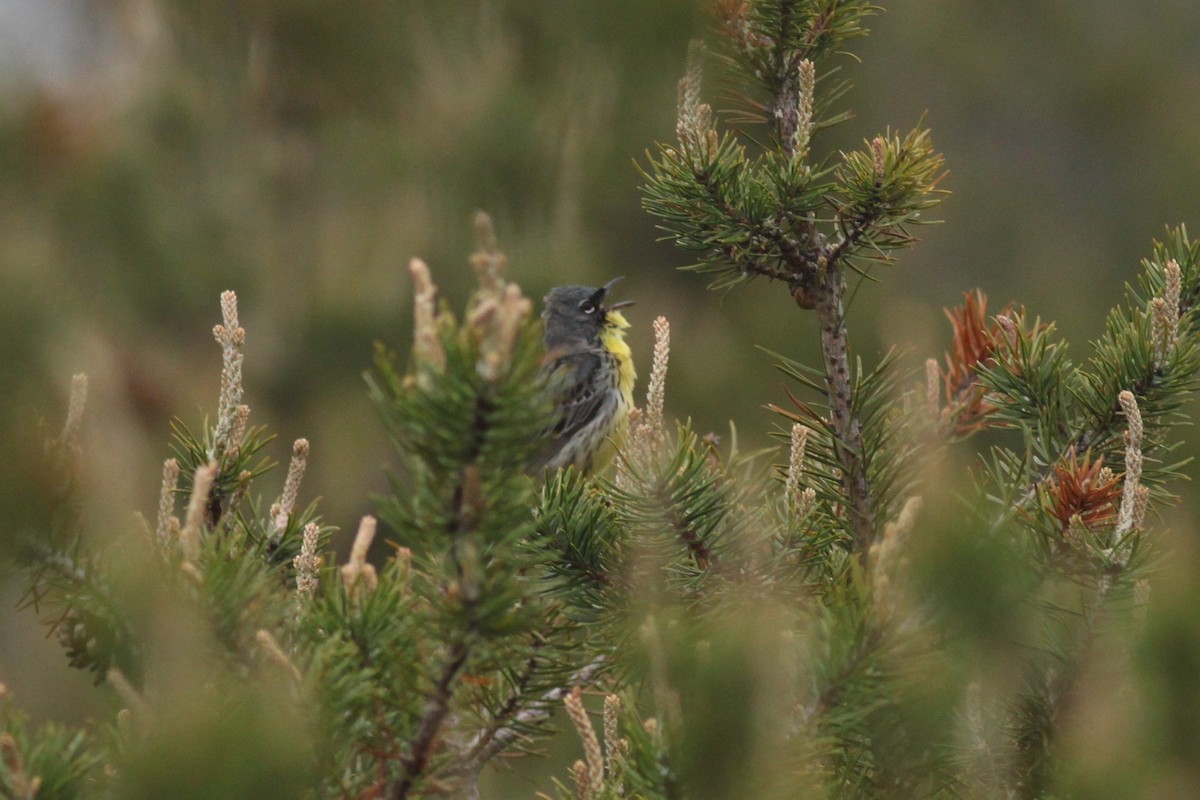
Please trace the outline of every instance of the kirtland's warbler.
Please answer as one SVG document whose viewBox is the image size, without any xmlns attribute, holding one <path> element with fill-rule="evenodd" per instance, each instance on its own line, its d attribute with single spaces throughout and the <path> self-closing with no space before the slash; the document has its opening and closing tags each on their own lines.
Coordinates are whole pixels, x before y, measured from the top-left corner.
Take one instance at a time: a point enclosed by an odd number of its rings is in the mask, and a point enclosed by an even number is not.
<svg viewBox="0 0 1200 800">
<path fill-rule="evenodd" d="M 533 472 L 558 469 L 573 465 L 585 473 L 600 471 L 611 462 L 624 437 L 633 400 L 632 394 L 636 375 L 629 346 L 623 337 L 629 324 L 619 309 L 629 306 L 633 301 L 624 301 L 606 307 L 603 302 L 618 278 L 599 288 L 568 286 L 553 288 L 544 299 L 544 342 L 547 352 L 543 373 L 554 396 L 554 418 L 546 433 L 547 444 L 534 465 Z"/>
</svg>

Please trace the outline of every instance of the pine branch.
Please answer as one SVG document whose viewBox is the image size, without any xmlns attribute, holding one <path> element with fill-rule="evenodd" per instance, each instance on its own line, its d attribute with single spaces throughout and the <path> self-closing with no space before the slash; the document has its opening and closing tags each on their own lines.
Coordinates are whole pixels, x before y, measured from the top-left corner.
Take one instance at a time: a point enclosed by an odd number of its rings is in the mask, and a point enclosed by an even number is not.
<svg viewBox="0 0 1200 800">
<path fill-rule="evenodd" d="M 773 57 L 774 67 L 774 77 L 779 87 L 771 107 L 776 122 L 779 142 L 786 155 L 792 157 L 795 153 L 798 132 L 802 124 L 808 124 L 810 120 L 802 121 L 800 110 L 800 90 L 795 67 L 799 60 L 789 46 L 787 32 L 793 27 L 799 4 L 791 0 L 784 0 L 779 7 L 779 33 L 776 37 Z"/>
<path fill-rule="evenodd" d="M 543 693 L 534 704 L 520 707 L 520 697 L 515 693 L 505 708 L 506 713 L 496 718 L 495 723 L 477 734 L 466 746 L 460 772 L 469 776 L 475 775 L 490 759 L 518 740 L 521 735 L 519 728 L 547 720 L 557 710 L 557 706 L 573 688 L 590 686 L 605 665 L 606 658 L 602 655 L 572 674 L 564 686 L 551 689 Z"/>
<path fill-rule="evenodd" d="M 447 718 L 453 693 L 451 687 L 465 665 L 472 648 L 467 642 L 460 640 L 452 645 L 428 702 L 428 706 L 415 732 L 408 756 L 401 760 L 405 771 L 394 783 L 388 795 L 394 800 L 404 800 L 409 797 L 416 783 L 423 775 L 435 748 L 439 734 Z"/>
<path fill-rule="evenodd" d="M 538 667 L 539 660 L 536 652 L 528 658 L 514 684 L 510 694 L 500 707 L 493 713 L 491 721 L 470 740 L 464 749 L 462 764 L 463 771 L 468 774 L 474 773 L 493 755 L 501 750 L 508 743 L 504 741 L 496 744 L 498 738 L 515 739 L 516 733 L 511 737 L 503 737 L 501 731 L 510 730 L 507 725 L 515 720 L 519 722 L 522 711 L 521 704 Z M 544 641 L 539 638 L 534 643 L 535 650 Z"/>
<path fill-rule="evenodd" d="M 660 146 L 659 158 L 644 172 L 647 210 L 661 218 L 679 246 L 703 253 L 701 268 L 725 274 L 713 287 L 729 285 L 756 276 L 782 281 L 799 307 L 816 311 L 821 333 L 823 382 L 817 389 L 825 396 L 834 443 L 833 451 L 855 552 L 862 555 L 878 537 L 877 518 L 882 504 L 866 463 L 861 399 L 851 374 L 847 323 L 844 304 L 848 271 L 860 271 L 854 259 L 890 261 L 890 252 L 915 241 L 904 226 L 918 223 L 921 212 L 937 204 L 942 157 L 932 149 L 928 131 L 919 128 L 902 137 L 889 133 L 870 140 L 864 150 L 845 153 L 835 168 L 810 159 L 811 135 L 820 126 L 815 116 L 831 97 L 817 97 L 817 65 L 836 43 L 864 34 L 860 20 L 878 10 L 868 3 L 776 0 L 758 3 L 725 3 L 721 9 L 724 32 L 733 45 L 726 60 L 747 82 L 767 91 L 770 99 L 758 106 L 772 127 L 774 146 L 753 160 L 733 134 L 716 132 L 711 108 L 700 101 L 700 47 L 692 47 L 687 73 L 680 83 L 677 148 Z M 829 95 L 839 97 L 846 85 L 838 84 Z M 817 217 L 819 209 L 833 210 L 824 220 Z"/>
<path fill-rule="evenodd" d="M 846 254 L 859 246 L 867 232 L 879 221 L 879 215 L 858 217 L 848 230 L 842 225 L 842 233 L 838 240 L 828 247 L 823 255 L 827 264 L 835 264 L 842 260 Z"/>
<path fill-rule="evenodd" d="M 809 282 L 816 278 L 815 291 L 803 294 L 806 298 L 815 296 L 815 306 L 821 328 L 821 341 L 826 380 L 826 390 L 836 439 L 834 447 L 841 465 L 843 486 L 850 503 L 856 550 L 863 554 L 875 537 L 870 489 L 861 460 L 862 446 L 861 425 L 851 412 L 852 390 L 849 373 L 847 332 L 842 304 L 843 281 L 837 260 L 857 238 L 846 235 L 836 244 L 819 255 L 792 262 L 793 273 L 805 275 Z M 777 127 L 777 139 L 785 157 L 792 159 L 797 156 L 799 126 L 811 123 L 811 108 L 802 110 L 796 65 L 785 49 L 786 33 L 795 10 L 792 3 L 780 3 L 780 32 L 776 39 L 776 76 L 779 87 L 772 104 Z M 856 228 L 860 236 L 867 226 L 863 219 Z M 810 263 L 821 265 L 818 270 L 804 270 Z M 810 119 L 801 118 L 806 112 Z"/>
<path fill-rule="evenodd" d="M 849 503 L 851 522 L 855 533 L 854 544 L 856 552 L 863 556 L 877 536 L 873 507 L 873 498 L 862 457 L 862 424 L 853 412 L 853 390 L 850 378 L 846 324 L 842 299 L 843 284 L 840 269 L 827 267 L 816 308 L 821 327 L 822 352 L 826 381 L 826 389 L 835 437 L 834 448 L 842 471 L 841 481 Z"/>
<path fill-rule="evenodd" d="M 791 733 L 798 733 L 818 723 L 825 714 L 839 705 L 847 689 L 847 684 L 862 673 L 864 669 L 879 653 L 879 649 L 883 642 L 882 632 L 877 628 L 871 628 L 863 638 L 857 641 L 855 649 L 849 658 L 841 663 L 836 673 L 827 680 L 817 695 L 798 709 L 798 717 Z"/>
<path fill-rule="evenodd" d="M 1073 693 L 1080 677 L 1082 664 L 1098 638 L 1105 608 L 1124 571 L 1120 569 L 1097 576 L 1094 591 L 1084 608 L 1068 652 L 1062 654 L 1060 666 L 1053 671 L 1034 697 L 1026 697 L 1014 711 L 1022 717 L 1009 723 L 1016 736 L 1014 758 L 1010 775 L 1009 796 L 1030 800 L 1044 797 L 1048 778 L 1045 773 L 1050 755 L 1049 748 L 1056 736 L 1060 722 L 1073 699 Z"/>
<path fill-rule="evenodd" d="M 671 529 L 688 551 L 697 567 L 701 570 L 715 569 L 719 567 L 719 561 L 716 555 L 693 526 L 689 524 L 687 518 L 671 503 L 668 515 L 668 521 Z"/>
<path fill-rule="evenodd" d="M 1022 479 L 1024 489 L 1014 503 L 1006 504 L 993 523 L 993 532 L 1016 514 L 1027 512 L 1059 465 L 1089 455 L 1111 459 L 1122 449 L 1123 415 L 1119 397 L 1122 391 L 1131 391 L 1154 434 L 1149 440 L 1161 451 L 1171 447 L 1154 441 L 1171 426 L 1179 424 L 1178 409 L 1196 385 L 1196 374 L 1200 366 L 1200 338 L 1192 323 L 1195 315 L 1177 305 L 1175 327 L 1170 346 L 1171 358 L 1161 362 L 1154 353 L 1160 347 L 1153 329 L 1151 311 L 1156 297 L 1141 298 L 1130 289 L 1127 304 L 1110 311 L 1105 335 L 1096 343 L 1089 371 L 1076 367 L 1064 358 L 1065 346 L 1047 341 L 1053 326 L 1036 322 L 1027 330 L 1020 312 L 996 318 L 1005 324 L 1004 342 L 992 366 L 979 369 L 979 378 L 988 390 L 987 400 L 998 408 L 991 421 L 1037 435 L 1029 444 L 1038 457 L 1040 468 L 1027 470 Z M 1169 232 L 1168 245 L 1155 244 L 1155 259 L 1145 261 L 1140 280 L 1145 294 L 1162 293 L 1168 263 L 1183 268 L 1186 280 L 1182 290 L 1185 297 L 1200 287 L 1200 276 L 1194 267 L 1200 258 L 1200 251 L 1182 228 Z M 1173 476 L 1173 466 L 1157 466 L 1153 479 L 1157 481 Z"/>
</svg>

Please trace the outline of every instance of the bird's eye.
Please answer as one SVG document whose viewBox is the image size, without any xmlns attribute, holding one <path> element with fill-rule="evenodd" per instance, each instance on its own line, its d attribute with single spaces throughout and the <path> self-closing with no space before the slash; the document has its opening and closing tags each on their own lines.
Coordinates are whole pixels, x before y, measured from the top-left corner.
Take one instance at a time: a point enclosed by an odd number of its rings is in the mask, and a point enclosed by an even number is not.
<svg viewBox="0 0 1200 800">
<path fill-rule="evenodd" d="M 585 314 L 590 315 L 595 313 L 596 309 L 596 305 L 589 301 L 585 301 L 580 304 L 580 310 Z"/>
</svg>

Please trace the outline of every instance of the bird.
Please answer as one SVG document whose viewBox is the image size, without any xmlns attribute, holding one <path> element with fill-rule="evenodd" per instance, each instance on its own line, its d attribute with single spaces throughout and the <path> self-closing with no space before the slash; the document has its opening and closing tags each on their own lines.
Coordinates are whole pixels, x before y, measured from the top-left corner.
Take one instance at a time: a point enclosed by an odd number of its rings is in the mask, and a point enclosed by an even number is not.
<svg viewBox="0 0 1200 800">
<path fill-rule="evenodd" d="M 624 336 L 630 324 L 620 310 L 634 304 L 628 300 L 605 306 L 606 297 L 621 278 L 615 278 L 599 288 L 575 285 L 555 287 L 545 296 L 543 314 L 545 355 L 541 376 L 553 399 L 553 417 L 544 432 L 546 443 L 530 470 L 535 474 L 573 466 L 588 475 L 600 472 L 611 463 L 626 431 L 636 377 L 631 350 Z"/>
</svg>

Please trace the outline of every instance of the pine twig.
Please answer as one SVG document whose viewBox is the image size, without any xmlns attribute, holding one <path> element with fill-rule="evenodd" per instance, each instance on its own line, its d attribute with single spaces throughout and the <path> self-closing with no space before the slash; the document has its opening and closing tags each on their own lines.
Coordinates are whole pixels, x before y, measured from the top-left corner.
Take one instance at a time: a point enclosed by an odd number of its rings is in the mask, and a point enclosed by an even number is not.
<svg viewBox="0 0 1200 800">
<path fill-rule="evenodd" d="M 403 759 L 404 773 L 394 784 L 390 794 L 391 800 L 407 800 L 417 781 L 424 773 L 432 756 L 439 733 L 449 713 L 450 702 L 453 693 L 451 686 L 462 670 L 470 653 L 470 645 L 460 640 L 452 646 L 446 663 L 436 683 L 426 711 L 419 724 L 413 742 L 410 755 Z"/>
<path fill-rule="evenodd" d="M 849 369 L 848 338 L 843 301 L 844 289 L 843 258 L 848 249 L 857 244 L 876 220 L 869 217 L 862 217 L 834 243 L 816 242 L 817 257 L 807 256 L 792 260 L 792 270 L 797 276 L 811 272 L 810 264 L 814 262 L 819 266 L 814 275 L 816 291 L 803 296 L 814 298 L 821 331 L 821 343 L 828 399 L 835 436 L 834 448 L 841 470 L 843 488 L 849 500 L 850 520 L 853 527 L 855 551 L 864 556 L 876 536 L 871 487 L 868 482 L 862 456 L 863 446 L 861 421 L 853 413 L 853 389 Z M 774 102 L 779 141 L 786 155 L 793 159 L 797 154 L 796 127 L 802 117 L 802 96 L 790 82 L 784 81 Z"/>
<path fill-rule="evenodd" d="M 517 712 L 497 727 L 481 731 L 467 745 L 462 771 L 473 777 L 489 760 L 518 739 L 520 726 L 532 724 L 547 718 L 556 710 L 557 706 L 570 691 L 570 687 L 591 685 L 604 664 L 606 659 L 601 655 L 572 674 L 564 686 L 553 688 L 542 694 L 537 702 Z"/>
<path fill-rule="evenodd" d="M 863 457 L 862 424 L 853 411 L 853 390 L 849 369 L 847 334 L 842 296 L 842 271 L 831 265 L 827 265 L 816 309 L 821 328 L 821 341 L 827 393 L 834 432 L 834 451 L 840 465 L 843 488 L 849 500 L 850 519 L 854 532 L 855 551 L 864 556 L 876 536 L 871 487 L 867 479 Z"/>
</svg>

